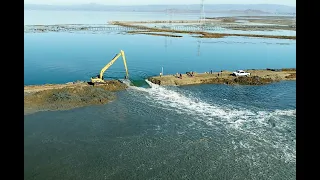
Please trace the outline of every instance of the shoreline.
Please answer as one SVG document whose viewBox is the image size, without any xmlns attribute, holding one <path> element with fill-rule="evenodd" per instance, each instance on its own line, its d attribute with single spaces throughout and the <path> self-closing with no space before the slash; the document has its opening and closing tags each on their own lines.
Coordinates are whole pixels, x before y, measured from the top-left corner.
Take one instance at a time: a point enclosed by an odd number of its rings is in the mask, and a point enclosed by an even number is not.
<svg viewBox="0 0 320 180">
<path fill-rule="evenodd" d="M 24 32 L 29 33 L 58 32 L 69 32 L 82 31 L 95 33 L 96 32 L 104 32 L 123 31 L 129 34 L 139 34 L 155 36 L 184 37 L 182 34 L 192 35 L 196 38 L 220 38 L 236 36 L 240 37 L 267 38 L 296 40 L 296 35 L 291 33 L 292 31 L 296 31 L 296 26 L 295 19 L 281 16 L 231 16 L 229 17 L 206 17 L 202 22 L 199 20 L 184 19 L 176 20 L 171 19 L 153 20 L 137 20 L 129 21 L 125 20 L 117 21 L 110 21 L 104 24 L 63 24 L 41 25 L 25 25 Z M 290 33 L 275 35 L 277 34 L 250 32 L 251 31 L 256 31 L 260 32 L 269 31 L 278 31 L 283 30 L 290 31 Z M 227 32 L 228 30 L 238 31 L 240 32 Z M 226 32 L 221 32 L 222 30 L 226 30 Z"/>
<path fill-rule="evenodd" d="M 111 102 L 117 98 L 115 92 L 125 90 L 128 86 L 116 80 L 107 80 L 106 84 L 95 86 L 90 85 L 86 82 L 78 82 L 62 84 L 54 84 L 34 85 L 30 85 L 24 86 L 24 115 L 28 115 L 34 113 L 42 111 L 53 111 L 66 110 L 93 105 L 102 105 Z"/>
<path fill-rule="evenodd" d="M 115 92 L 121 91 L 127 89 L 127 85 L 116 80 L 107 80 L 106 84 L 95 86 L 89 85 L 88 82 L 74 82 L 62 84 L 24 85 L 24 115 L 28 115 L 34 113 L 42 111 L 51 111 L 70 110 L 76 108 L 94 105 L 103 105 L 113 101 L 117 98 Z M 194 76 L 190 77 L 186 73 L 182 74 L 182 79 L 176 77 L 176 75 L 169 75 L 149 77 L 148 80 L 153 83 L 163 86 L 181 86 L 190 85 L 213 84 L 244 85 L 262 85 L 285 80 L 296 80 L 296 71 L 296 68 L 286 69 L 274 70 L 270 69 L 250 70 L 245 71 L 251 73 L 251 75 L 247 77 L 237 77 L 230 75 L 232 71 L 213 72 L 212 74 L 208 72 L 204 73 L 198 73 L 194 72 Z"/>
<path fill-rule="evenodd" d="M 126 22 L 126 23 L 118 21 L 114 21 L 109 23 L 112 25 L 115 25 L 124 27 L 129 28 L 143 29 L 145 33 L 146 32 L 162 32 L 175 33 L 186 34 L 199 35 L 194 37 L 203 38 L 221 38 L 231 36 L 253 37 L 265 38 L 284 39 L 289 39 L 296 40 L 296 36 L 292 36 L 274 35 L 249 34 L 223 33 L 213 33 L 201 31 L 190 31 L 184 30 L 166 29 L 154 27 L 150 27 L 141 25 L 138 25 Z M 131 34 L 135 33 L 134 29 L 133 31 L 129 31 L 126 33 L 131 33 Z M 142 32 L 136 32 L 136 34 L 140 34 Z"/>
<path fill-rule="evenodd" d="M 237 77 L 230 75 L 233 73 L 230 71 L 214 72 L 211 74 L 210 72 L 204 73 L 195 73 L 193 77 L 189 76 L 185 73 L 182 74 L 182 80 L 175 75 L 170 74 L 170 75 L 159 76 L 149 77 L 148 80 L 153 83 L 163 86 L 183 86 L 188 85 L 211 84 L 217 84 L 240 85 L 261 85 L 268 84 L 285 80 L 296 80 L 296 72 L 295 67 L 291 69 L 271 70 L 266 69 L 254 70 L 244 70 L 247 72 L 251 73 L 251 75 L 247 77 Z"/>
</svg>

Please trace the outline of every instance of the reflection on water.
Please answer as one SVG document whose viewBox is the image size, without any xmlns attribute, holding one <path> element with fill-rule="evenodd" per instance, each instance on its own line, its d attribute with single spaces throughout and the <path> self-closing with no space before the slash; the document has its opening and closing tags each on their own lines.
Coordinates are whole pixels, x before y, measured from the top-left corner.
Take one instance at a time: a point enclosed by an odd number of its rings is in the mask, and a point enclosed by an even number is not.
<svg viewBox="0 0 320 180">
<path fill-rule="evenodd" d="M 295 45 L 295 40 L 268 39 L 258 38 L 236 37 L 230 37 L 215 39 L 201 39 L 201 43 L 190 35 L 186 35 L 182 38 L 175 38 L 134 34 L 135 35 L 126 35 L 114 33 L 104 34 L 58 33 L 45 33 L 29 34 L 25 34 L 24 69 L 24 75 L 25 84 L 64 83 L 79 80 L 87 80 L 96 75 L 101 69 L 106 64 L 110 61 L 112 57 L 122 49 L 126 53 L 129 72 L 131 78 L 138 80 L 142 80 L 148 76 L 158 75 L 163 66 L 165 74 L 174 74 L 178 72 L 184 73 L 188 71 L 205 72 L 211 69 L 215 71 L 225 70 L 269 68 L 280 68 L 295 67 Z M 124 72 L 123 62 L 117 61 L 106 71 L 105 76 L 115 78 L 123 78 Z M 245 46 L 239 42 L 246 44 Z"/>
<path fill-rule="evenodd" d="M 165 12 L 119 12 L 97 11 L 56 11 L 34 10 L 24 10 L 24 25 L 47 24 L 45 25 L 52 24 L 105 24 L 111 21 L 134 21 L 138 20 L 142 21 L 149 20 L 169 20 L 169 19 Z M 199 13 L 178 13 L 170 17 L 171 20 L 195 20 L 199 19 Z M 229 14 L 215 13 L 208 13 L 205 15 L 212 17 L 222 17 L 229 16 Z M 237 14 L 232 14 L 235 16 Z"/>
</svg>

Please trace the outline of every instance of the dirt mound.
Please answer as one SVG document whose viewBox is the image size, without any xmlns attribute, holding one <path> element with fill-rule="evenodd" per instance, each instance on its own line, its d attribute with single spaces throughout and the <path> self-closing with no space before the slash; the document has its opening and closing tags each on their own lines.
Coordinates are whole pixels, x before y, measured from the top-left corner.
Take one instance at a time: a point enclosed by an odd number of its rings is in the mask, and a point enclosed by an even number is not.
<svg viewBox="0 0 320 180">
<path fill-rule="evenodd" d="M 231 82 L 233 81 L 232 80 L 220 78 L 211 78 L 209 79 L 205 79 L 199 80 L 202 82 L 200 83 L 207 84 L 235 84 Z"/>
<path fill-rule="evenodd" d="M 108 91 L 118 91 L 123 90 L 127 88 L 127 85 L 116 80 L 110 80 L 105 82 L 107 83 L 105 84 L 96 86 L 98 87 Z"/>
<path fill-rule="evenodd" d="M 296 68 L 283 68 L 280 70 L 285 71 L 296 71 Z"/>
<path fill-rule="evenodd" d="M 56 110 L 66 110 L 90 105 L 94 105 L 105 104 L 117 98 L 114 91 L 124 90 L 127 86 L 117 81 L 111 81 L 104 85 L 94 86 L 87 85 L 85 86 L 81 85 L 73 87 L 69 87 L 46 89 L 41 91 L 37 91 L 29 93 L 25 93 L 24 99 L 24 103 L 25 115 L 30 113 L 39 111 Z"/>
<path fill-rule="evenodd" d="M 159 76 L 149 77 L 148 80 L 156 84 L 165 86 L 176 85 L 180 86 L 185 85 L 208 84 L 232 84 L 255 85 L 259 85 L 266 84 L 283 80 L 296 80 L 296 72 L 292 68 L 288 68 L 288 71 L 277 70 L 268 69 L 257 69 L 245 70 L 251 74 L 249 77 L 237 77 L 232 75 L 232 71 L 226 71 L 228 70 L 216 72 L 195 73 L 195 75 L 191 77 L 186 74 L 182 74 L 182 78 L 177 78 L 176 75 L 165 75 L 161 77 Z M 289 69 L 292 70 L 293 71 L 289 71 Z"/>
<path fill-rule="evenodd" d="M 290 75 L 284 77 L 290 79 L 292 78 L 296 78 L 296 73 L 290 73 Z"/>
<path fill-rule="evenodd" d="M 253 76 L 251 77 L 238 77 L 233 80 L 235 84 L 246 85 L 261 85 L 271 83 L 275 81 L 270 78 L 262 78 L 258 76 Z"/>
<path fill-rule="evenodd" d="M 237 84 L 242 85 L 261 85 L 271 83 L 276 81 L 269 78 L 262 78 L 257 76 L 253 76 L 251 77 L 237 77 L 233 79 L 232 79 L 214 78 L 201 80 L 203 84 L 226 84 L 233 85 Z"/>
</svg>

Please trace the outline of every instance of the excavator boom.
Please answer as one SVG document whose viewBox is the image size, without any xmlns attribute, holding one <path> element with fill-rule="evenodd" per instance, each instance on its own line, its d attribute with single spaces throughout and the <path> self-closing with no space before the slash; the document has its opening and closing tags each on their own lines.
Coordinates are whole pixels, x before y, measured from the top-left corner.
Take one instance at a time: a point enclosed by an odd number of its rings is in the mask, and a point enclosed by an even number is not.
<svg viewBox="0 0 320 180">
<path fill-rule="evenodd" d="M 92 83 L 102 83 L 104 82 L 103 77 L 104 72 L 111 66 L 112 66 L 117 59 L 121 56 L 122 56 L 126 73 L 125 79 L 129 78 L 129 77 L 126 61 L 125 54 L 123 50 L 121 50 L 120 53 L 119 53 L 116 55 L 115 56 L 106 66 L 102 68 L 99 75 L 97 76 L 99 77 L 92 77 L 91 80 Z"/>
<path fill-rule="evenodd" d="M 126 58 L 123 50 L 121 50 L 121 52 L 123 59 L 124 65 L 126 72 L 126 79 L 129 78 L 128 69 L 127 67 Z"/>
</svg>

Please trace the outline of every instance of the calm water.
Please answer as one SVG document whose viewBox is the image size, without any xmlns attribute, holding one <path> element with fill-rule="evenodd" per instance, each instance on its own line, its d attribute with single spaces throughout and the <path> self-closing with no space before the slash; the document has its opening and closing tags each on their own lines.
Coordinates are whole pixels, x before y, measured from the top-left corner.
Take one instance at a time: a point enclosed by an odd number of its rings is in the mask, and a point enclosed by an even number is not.
<svg viewBox="0 0 320 180">
<path fill-rule="evenodd" d="M 66 111 L 37 113 L 25 116 L 24 141 L 24 175 L 26 180 L 47 179 L 190 179 L 295 179 L 296 155 L 296 82 L 291 80 L 262 86 L 244 86 L 206 85 L 179 87 L 161 87 L 150 84 L 151 88 L 131 86 L 125 91 L 118 93 L 118 100 L 105 105 L 87 107 Z M 232 37 L 217 39 L 198 39 L 188 36 L 181 38 L 175 38 L 141 35 L 124 35 L 118 31 L 111 33 L 29 33 L 25 33 L 25 85 L 49 83 L 63 83 L 78 80 L 88 80 L 93 76 L 123 48 L 126 54 L 131 79 L 145 82 L 146 77 L 158 74 L 164 66 L 164 74 L 191 71 L 203 72 L 212 70 L 216 71 L 225 70 L 296 67 L 296 40 L 286 40 Z M 120 59 L 104 73 L 107 78 L 123 78 L 124 74 L 123 64 Z"/>
<path fill-rule="evenodd" d="M 119 20 L 126 21 L 160 20 L 194 20 L 199 19 L 200 15 L 196 13 L 188 13 L 180 14 L 168 15 L 164 12 L 110 12 L 88 11 L 57 11 L 35 10 L 24 10 L 24 25 L 47 24 L 45 25 L 54 24 L 104 24 L 110 21 L 115 21 Z M 206 16 L 211 17 L 222 17 L 229 16 L 231 15 L 219 13 L 207 13 Z M 238 15 L 233 13 L 233 17 Z M 239 16 L 244 14 L 238 14 Z"/>
<path fill-rule="evenodd" d="M 217 71 L 227 69 L 227 70 L 264 68 L 273 68 L 296 67 L 295 59 L 296 41 L 292 40 L 264 39 L 259 38 L 231 37 L 219 39 L 202 39 L 202 40 L 187 36 L 180 38 L 176 38 L 142 35 L 124 35 L 117 33 L 100 34 L 68 33 L 25 33 L 25 65 L 24 80 L 26 85 L 34 84 L 53 83 L 63 83 L 78 80 L 88 80 L 92 76 L 97 75 L 103 66 L 109 62 L 121 49 L 125 50 L 130 75 L 132 79 L 138 79 L 142 80 L 149 76 L 158 75 L 163 67 L 165 74 L 172 74 L 189 71 L 203 72 L 212 70 Z M 111 78 L 123 78 L 124 74 L 124 67 L 121 57 L 117 62 L 106 71 L 105 76 Z"/>
<path fill-rule="evenodd" d="M 200 13 L 184 13 L 166 14 L 166 12 L 117 12 L 81 11 L 58 11 L 36 10 L 24 10 L 24 24 L 27 25 L 43 24 L 47 25 L 58 24 L 104 24 L 110 21 L 123 20 L 121 21 L 154 20 L 195 20 L 200 18 Z M 219 17 L 240 16 L 244 16 L 244 14 L 240 14 L 210 13 L 206 13 L 206 17 Z M 260 14 L 263 16 L 273 16 L 273 14 Z M 285 14 L 281 16 L 286 16 Z"/>
</svg>

